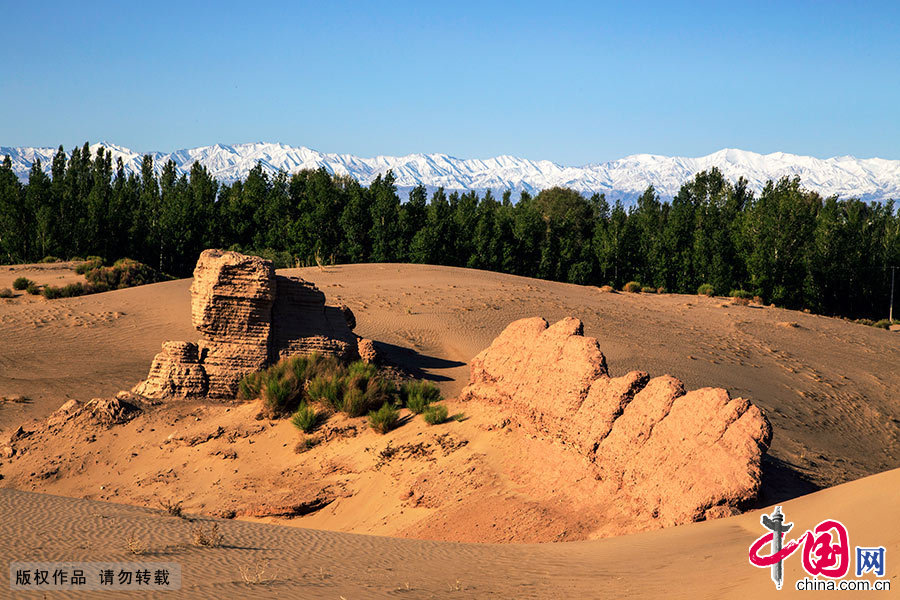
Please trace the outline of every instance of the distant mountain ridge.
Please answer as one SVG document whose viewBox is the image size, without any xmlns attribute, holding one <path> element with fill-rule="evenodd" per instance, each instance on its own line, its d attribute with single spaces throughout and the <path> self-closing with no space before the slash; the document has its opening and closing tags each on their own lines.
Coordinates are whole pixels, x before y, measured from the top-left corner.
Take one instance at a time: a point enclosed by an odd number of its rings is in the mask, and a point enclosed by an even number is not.
<svg viewBox="0 0 900 600">
<path fill-rule="evenodd" d="M 834 195 L 881 201 L 900 197 L 900 161 L 876 158 L 864 159 L 846 156 L 823 159 L 777 152 L 765 155 L 736 149 L 725 149 L 697 158 L 638 154 L 607 162 L 590 164 L 578 167 L 560 165 L 546 160 L 537 161 L 505 155 L 484 159 L 461 159 L 442 154 L 412 154 L 398 157 L 382 156 L 363 158 L 347 154 L 322 153 L 308 148 L 261 142 L 232 145 L 217 145 L 178 150 L 170 153 L 150 152 L 158 172 L 167 160 L 172 159 L 180 172 L 188 172 L 193 163 L 199 161 L 220 181 L 229 182 L 243 178 L 259 161 L 268 172 L 324 168 L 333 173 L 349 175 L 367 185 L 379 175 L 392 169 L 401 193 L 421 183 L 430 189 L 492 191 L 496 196 L 511 188 L 516 195 L 523 190 L 533 193 L 554 186 L 565 186 L 586 194 L 605 193 L 610 200 L 634 201 L 651 183 L 664 199 L 671 199 L 683 183 L 699 172 L 717 166 L 732 182 L 744 176 L 752 189 L 759 191 L 768 180 L 776 180 L 784 176 L 800 176 L 803 186 L 826 196 Z M 34 161 L 39 157 L 47 173 L 56 148 L 0 147 L 0 157 L 10 155 L 16 175 L 25 180 Z M 102 145 L 112 152 L 114 163 L 121 156 L 127 171 L 139 172 L 143 154 L 108 142 L 91 145 L 93 153 Z"/>
</svg>

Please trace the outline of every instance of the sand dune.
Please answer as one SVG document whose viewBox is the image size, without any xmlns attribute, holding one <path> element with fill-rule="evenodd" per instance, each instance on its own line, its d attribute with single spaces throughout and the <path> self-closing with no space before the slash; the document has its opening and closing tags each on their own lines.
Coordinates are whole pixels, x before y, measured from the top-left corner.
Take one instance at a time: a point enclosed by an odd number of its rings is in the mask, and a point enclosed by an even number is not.
<svg viewBox="0 0 900 600">
<path fill-rule="evenodd" d="M 530 545 L 460 544 L 370 536 L 233 521 L 218 521 L 225 538 L 221 548 L 203 548 L 192 545 L 191 522 L 146 509 L 4 489 L 0 493 L 0 554 L 14 560 L 70 560 L 74 556 L 86 561 L 174 561 L 182 564 L 184 588 L 176 597 L 195 598 L 493 598 L 756 598 L 800 595 L 791 586 L 802 574 L 798 555 L 786 560 L 786 588 L 776 593 L 767 570 L 750 567 L 747 558 L 748 547 L 762 532 L 758 510 L 735 517 L 600 541 Z M 851 543 L 887 546 L 889 577 L 895 590 L 900 584 L 890 557 L 900 552 L 900 530 L 893 525 L 900 514 L 900 471 L 894 470 L 786 502 L 783 509 L 796 528 L 809 528 L 825 518 L 839 519 L 849 528 Z M 124 549 L 125 540 L 133 534 L 148 548 L 144 556 L 134 556 Z M 265 583 L 253 585 L 243 582 L 240 569 L 254 573 L 263 566 Z M 0 587 L 0 598 L 9 591 Z"/>
<path fill-rule="evenodd" d="M 574 314 L 585 322 L 585 334 L 598 338 L 614 376 L 636 369 L 675 375 L 689 387 L 719 386 L 764 408 L 775 432 L 765 469 L 761 506 L 900 466 L 900 381 L 896 376 L 900 335 L 835 319 L 770 308 L 733 305 L 725 299 L 678 295 L 604 294 L 597 289 L 463 269 L 413 265 L 352 265 L 287 271 L 315 282 L 332 303 L 345 303 L 355 311 L 359 334 L 379 341 L 392 360 L 438 382 L 446 396 L 457 395 L 468 377 L 467 363 L 513 320 L 539 314 L 551 321 Z M 156 553 L 184 562 L 187 589 L 198 598 L 236 593 L 243 597 L 331 597 L 480 597 L 757 596 L 774 590 L 766 572 L 748 566 L 746 548 L 760 533 L 759 510 L 737 517 L 630 536 L 560 544 L 467 545 L 374 537 L 232 521 L 221 523 L 232 548 L 200 549 L 190 547 L 187 523 L 150 510 L 6 490 L 0 492 L 4 555 L 26 550 L 25 558 L 122 557 L 122 531 L 135 526 Z M 45 418 L 68 398 L 83 400 L 129 388 L 143 376 L 163 340 L 194 339 L 189 312 L 188 279 L 78 298 L 49 301 L 23 296 L 0 302 L 0 397 L 22 393 L 30 402 L 0 404 L 0 440 L 22 423 Z M 553 488 L 524 495 L 540 509 L 519 514 L 522 532 L 501 517 L 506 506 L 495 502 L 497 514 L 473 509 L 433 511 L 427 521 L 416 520 L 419 509 L 405 509 L 389 479 L 360 472 L 352 485 L 374 493 L 338 498 L 334 507 L 294 521 L 302 526 L 410 537 L 489 541 L 523 540 L 523 531 L 543 531 L 535 540 L 555 539 L 554 522 L 577 528 L 576 512 L 600 508 L 577 504 L 563 517 L 547 509 L 559 495 Z M 854 541 L 898 550 L 898 471 L 894 470 L 786 502 L 785 511 L 802 528 L 828 517 L 844 519 Z M 504 434 L 487 429 L 497 419 L 487 408 L 450 404 L 471 417 L 446 432 L 470 442 L 457 456 L 474 457 L 494 448 L 488 471 L 501 478 L 530 451 L 545 455 L 553 449 L 502 441 Z M 86 464 L 81 478 L 30 478 L 35 490 L 150 505 L 162 491 L 188 492 L 189 482 L 125 488 L 129 473 L 86 492 L 97 473 Z M 172 432 L 199 431 L 219 419 L 232 424 L 250 416 L 248 407 L 183 407 L 181 424 L 159 432 L 157 446 Z M 95 458 L 115 465 L 146 464 L 171 456 L 145 438 L 137 457 L 130 457 L 131 442 L 121 439 Z M 273 452 L 272 470 L 295 454 L 285 445 L 291 426 L 279 423 L 258 448 L 258 465 Z M 238 568 L 268 559 L 279 580 L 268 586 L 245 586 Z M 397 431 L 394 445 L 435 442 L 436 434 L 415 421 Z M 330 448 L 328 459 L 337 462 L 372 445 L 362 435 Z M 1 487 L 30 476 L 9 464 L 0 464 Z M 31 272 L 40 284 L 68 275 L 43 268 Z M 426 471 L 395 473 L 407 487 Z M 247 493 L 268 490 L 264 472 L 252 484 Z M 217 461 L 211 441 L 199 447 L 208 462 Z M 187 511 L 215 513 L 200 497 Z M 0 272 L 0 287 L 7 287 L 19 271 Z M 207 583 L 197 582 L 201 566 L 213 570 Z M 175 451 L 180 461 L 194 460 L 187 447 Z M 37 524 L 32 528 L 20 528 L 20 516 Z M 512 483 L 524 489 L 535 483 L 524 479 Z M 367 453 L 374 459 L 387 441 Z M 395 517 L 389 524 L 378 520 L 385 513 Z M 499 521 L 501 531 L 483 534 Z M 473 523 L 483 528 L 473 537 Z"/>
</svg>

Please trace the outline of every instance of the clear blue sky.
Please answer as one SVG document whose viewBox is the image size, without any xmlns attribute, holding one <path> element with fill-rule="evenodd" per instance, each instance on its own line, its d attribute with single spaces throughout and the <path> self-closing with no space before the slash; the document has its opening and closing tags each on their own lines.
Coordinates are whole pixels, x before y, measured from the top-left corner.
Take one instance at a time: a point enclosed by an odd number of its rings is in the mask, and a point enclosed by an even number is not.
<svg viewBox="0 0 900 600">
<path fill-rule="evenodd" d="M 0 74 L 0 145 L 67 145 L 104 140 L 142 151 L 165 151 L 220 142 L 272 141 L 364 156 L 440 151 L 463 158 L 509 154 L 570 164 L 597 162 L 637 153 L 697 156 L 730 146 L 760 152 L 784 151 L 823 157 L 846 154 L 900 159 L 900 2 L 645 2 L 440 2 L 223 2 L 206 4 L 150 2 L 109 3 L 38 0 L 0 4 L 2 67 Z"/>
</svg>

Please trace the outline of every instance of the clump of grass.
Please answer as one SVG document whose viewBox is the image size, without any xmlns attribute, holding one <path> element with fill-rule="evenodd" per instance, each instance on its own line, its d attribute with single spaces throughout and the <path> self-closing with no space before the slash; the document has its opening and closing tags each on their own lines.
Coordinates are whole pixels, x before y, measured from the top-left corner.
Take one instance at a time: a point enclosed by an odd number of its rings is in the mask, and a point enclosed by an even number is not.
<svg viewBox="0 0 900 600">
<path fill-rule="evenodd" d="M 319 444 L 320 440 L 318 437 L 312 436 L 308 436 L 296 444 L 293 451 L 297 454 L 301 454 L 310 450 L 314 447 Z"/>
<path fill-rule="evenodd" d="M 745 290 L 741 289 L 734 289 L 729 292 L 729 296 L 733 298 L 737 298 L 749 300 L 753 298 L 753 294 Z"/>
<path fill-rule="evenodd" d="M 37 295 L 41 294 L 41 288 L 34 283 L 35 282 L 30 282 L 26 288 L 26 292 L 30 295 Z"/>
<path fill-rule="evenodd" d="M 435 425 L 443 423 L 448 420 L 448 409 L 442 404 L 427 406 L 423 414 L 423 420 L 430 425 Z"/>
<path fill-rule="evenodd" d="M 389 403 L 384 403 L 381 408 L 376 411 L 371 411 L 368 417 L 370 427 L 378 433 L 385 434 L 398 426 L 400 418 L 399 411 Z"/>
<path fill-rule="evenodd" d="M 182 501 L 161 500 L 160 503 L 161 507 L 171 516 L 180 518 L 183 517 L 182 510 Z"/>
<path fill-rule="evenodd" d="M 651 286 L 644 286 L 640 289 L 642 293 L 653 293 L 653 294 L 657 293 L 657 289 Z"/>
<path fill-rule="evenodd" d="M 94 288 L 93 286 L 87 285 L 77 282 L 62 287 L 54 286 L 48 286 L 44 287 L 41 293 L 45 298 L 50 299 L 75 297 L 106 290 Z"/>
<path fill-rule="evenodd" d="M 221 546 L 224 540 L 224 536 L 219 531 L 218 524 L 212 523 L 208 528 L 201 524 L 192 528 L 193 540 L 195 545 L 205 547 L 217 547 Z"/>
<path fill-rule="evenodd" d="M 7 288 L 2 288 L 4 289 L 0 289 L 0 298 L 12 298 L 14 297 L 14 293 L 11 289 Z"/>
<path fill-rule="evenodd" d="M 600 292 L 609 293 L 616 293 L 615 289 L 610 285 L 604 285 L 599 288 Z"/>
<path fill-rule="evenodd" d="M 34 285 L 34 282 L 25 277 L 19 277 L 14 280 L 12 285 L 14 290 L 26 290 L 30 285 Z"/>
<path fill-rule="evenodd" d="M 889 329 L 892 324 L 900 323 L 900 321 L 896 320 L 892 321 L 889 319 L 882 319 L 872 323 L 872 326 L 879 328 L 885 329 Z"/>
<path fill-rule="evenodd" d="M 403 383 L 401 387 L 401 399 L 406 407 L 413 412 L 420 415 L 433 402 L 440 401 L 441 397 L 439 389 L 434 385 L 426 381 L 420 380 Z"/>
<path fill-rule="evenodd" d="M 319 403 L 334 412 L 343 412 L 352 417 L 360 417 L 388 402 L 393 402 L 396 392 L 394 385 L 378 373 L 377 367 L 359 361 L 346 365 L 334 358 L 314 354 L 307 356 L 296 356 L 283 360 L 264 371 L 245 376 L 239 384 L 239 398 L 246 400 L 260 398 L 263 402 L 263 415 L 273 418 L 293 413 L 303 404 Z"/>
<path fill-rule="evenodd" d="M 305 433 L 311 433 L 317 426 L 319 419 L 319 413 L 312 407 L 304 403 L 299 406 L 297 410 L 292 416 L 291 421 L 294 426 Z"/>
<path fill-rule="evenodd" d="M 160 278 L 155 270 L 144 264 L 129 258 L 121 258 L 109 267 L 102 266 L 102 260 L 98 266 L 96 261 L 89 263 L 95 266 L 84 270 L 84 274 L 89 283 L 93 284 L 98 290 L 103 291 L 111 289 L 120 289 L 158 282 Z M 99 257 L 88 257 L 94 259 Z"/>
<path fill-rule="evenodd" d="M 76 268 L 76 273 L 83 275 L 92 270 L 102 267 L 104 262 L 102 258 L 97 256 L 88 256 L 82 264 L 79 264 Z"/>
<path fill-rule="evenodd" d="M 62 262 L 62 259 L 59 258 L 51 255 L 47 256 L 45 256 L 41 261 L 41 263 L 53 263 Z"/>
<path fill-rule="evenodd" d="M 623 286 L 622 291 L 630 293 L 640 293 L 642 288 L 641 284 L 635 281 L 630 281 Z"/>
<path fill-rule="evenodd" d="M 697 294 L 699 295 L 703 295 L 711 297 L 715 295 L 714 287 L 711 284 L 705 283 L 698 287 Z"/>
</svg>

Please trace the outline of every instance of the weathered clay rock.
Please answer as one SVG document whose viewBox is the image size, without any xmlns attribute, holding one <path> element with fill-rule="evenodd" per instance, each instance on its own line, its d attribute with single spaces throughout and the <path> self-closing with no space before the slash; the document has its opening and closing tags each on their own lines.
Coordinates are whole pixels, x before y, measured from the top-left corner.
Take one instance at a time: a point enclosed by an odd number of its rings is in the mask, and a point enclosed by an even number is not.
<svg viewBox="0 0 900 600">
<path fill-rule="evenodd" d="M 377 350 L 373 341 L 366 338 L 361 338 L 358 340 L 357 347 L 358 355 L 363 362 L 370 364 L 378 364 L 378 355 Z"/>
<path fill-rule="evenodd" d="M 291 355 L 317 352 L 342 358 L 350 358 L 356 355 L 356 338 L 348 327 L 346 313 L 339 307 L 326 306 L 324 294 L 311 283 L 301 279 L 277 276 L 276 281 L 277 294 L 272 311 L 272 333 L 270 347 L 270 360 L 274 362 Z"/>
<path fill-rule="evenodd" d="M 48 417 L 47 424 L 50 427 L 54 427 L 67 421 L 77 414 L 81 407 L 81 404 L 76 400 L 70 399 Z"/>
<path fill-rule="evenodd" d="M 148 378 L 133 388 L 134 393 L 147 398 L 186 397 L 205 396 L 208 390 L 208 378 L 204 366 L 200 364 L 199 348 L 195 343 L 179 341 L 163 342 L 162 350 L 153 360 Z"/>
<path fill-rule="evenodd" d="M 109 426 L 126 423 L 136 417 L 141 413 L 141 409 L 137 406 L 127 401 L 116 398 L 95 398 L 85 404 L 81 412 L 89 414 L 94 421 L 102 425 Z"/>
<path fill-rule="evenodd" d="M 271 312 L 275 297 L 275 273 L 271 262 L 255 256 L 248 256 L 235 252 L 216 250 L 207 250 L 202 253 L 194 270 L 194 279 L 191 287 L 192 305 L 192 324 L 202 334 L 199 346 L 203 354 L 203 365 L 208 378 L 208 395 L 214 397 L 234 397 L 238 383 L 244 374 L 265 368 L 269 358 L 268 346 L 271 327 Z"/>
<path fill-rule="evenodd" d="M 514 322 L 470 363 L 470 379 L 460 398 L 501 404 L 511 409 L 525 425 L 545 436 L 559 439 L 593 461 L 598 477 L 616 491 L 616 502 L 629 503 L 635 512 L 666 526 L 728 514 L 758 494 L 761 475 L 761 461 L 771 439 L 771 428 L 762 411 L 745 399 L 731 399 L 724 389 L 706 388 L 685 393 L 683 383 L 668 375 L 651 379 L 646 373 L 636 372 L 610 379 L 597 339 L 583 336 L 581 321 L 569 317 L 549 327 L 543 318 L 529 318 Z"/>
<path fill-rule="evenodd" d="M 234 252 L 211 249 L 202 253 L 195 268 L 191 292 L 192 323 L 200 333 L 200 342 L 165 342 L 161 353 L 154 358 L 148 378 L 133 388 L 134 393 L 146 399 L 207 396 L 215 398 L 234 398 L 241 377 L 288 356 L 315 352 L 350 359 L 357 355 L 356 339 L 351 330 L 356 320 L 349 308 L 326 306 L 324 294 L 312 284 L 299 278 L 277 276 L 271 261 Z"/>
</svg>

